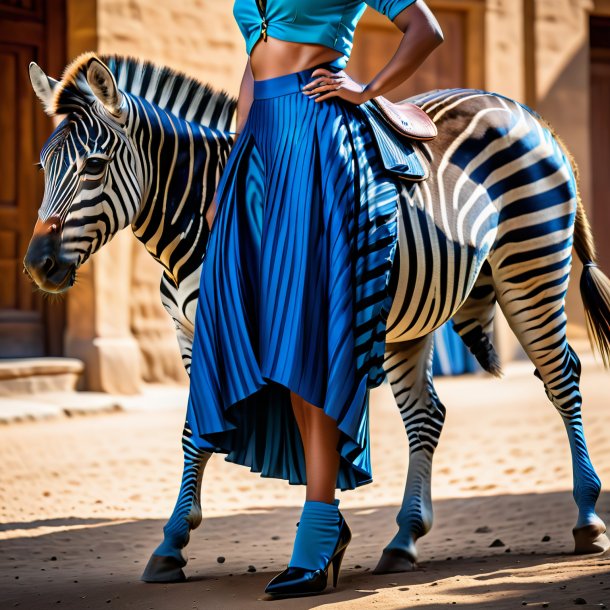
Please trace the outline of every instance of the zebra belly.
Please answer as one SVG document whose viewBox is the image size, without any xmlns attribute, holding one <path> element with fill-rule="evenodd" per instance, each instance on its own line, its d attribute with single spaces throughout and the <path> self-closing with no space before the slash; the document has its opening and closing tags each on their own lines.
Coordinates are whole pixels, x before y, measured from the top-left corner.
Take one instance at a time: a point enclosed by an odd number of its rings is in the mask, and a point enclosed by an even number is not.
<svg viewBox="0 0 610 610">
<path fill-rule="evenodd" d="M 442 231 L 431 215 L 416 206 L 401 202 L 401 212 L 399 222 L 399 241 L 393 270 L 395 291 L 392 307 L 388 318 L 386 342 L 410 341 L 425 336 L 452 318 L 465 301 L 473 287 L 481 268 L 489 253 L 490 234 L 486 235 L 485 243 L 474 245 L 451 239 Z"/>
</svg>

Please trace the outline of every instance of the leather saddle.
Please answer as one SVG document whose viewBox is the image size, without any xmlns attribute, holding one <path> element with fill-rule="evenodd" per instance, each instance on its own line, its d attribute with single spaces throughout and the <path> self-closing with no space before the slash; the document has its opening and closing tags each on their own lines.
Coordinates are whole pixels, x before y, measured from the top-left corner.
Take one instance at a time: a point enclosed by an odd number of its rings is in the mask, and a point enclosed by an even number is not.
<svg viewBox="0 0 610 610">
<path fill-rule="evenodd" d="M 373 97 L 371 101 L 384 116 L 389 126 L 393 128 L 402 135 L 416 140 L 427 141 L 434 139 L 438 134 L 435 124 L 425 111 L 416 105 L 406 101 L 395 103 L 392 102 L 382 96 Z"/>
</svg>

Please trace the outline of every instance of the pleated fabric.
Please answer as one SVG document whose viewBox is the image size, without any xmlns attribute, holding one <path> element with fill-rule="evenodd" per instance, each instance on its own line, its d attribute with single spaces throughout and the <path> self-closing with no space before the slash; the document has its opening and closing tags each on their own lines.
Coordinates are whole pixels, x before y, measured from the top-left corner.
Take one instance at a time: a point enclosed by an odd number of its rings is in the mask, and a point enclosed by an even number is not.
<svg viewBox="0 0 610 610">
<path fill-rule="evenodd" d="M 397 186 L 380 165 L 364 115 L 358 107 L 337 98 L 317 103 L 300 92 L 315 67 L 300 72 L 254 82 L 254 99 L 246 123 L 230 155 L 217 189 L 217 210 L 203 262 L 195 326 L 187 420 L 200 445 L 211 451 L 227 453 L 226 460 L 245 465 L 267 477 L 285 478 L 292 484 L 306 484 L 304 452 L 290 400 L 290 389 L 335 419 L 341 434 L 338 449 L 341 456 L 337 487 L 348 490 L 372 480 L 369 437 L 369 390 L 384 381 L 383 362 L 386 322 L 392 299 L 389 278 L 397 242 Z M 321 65 L 336 70 L 333 63 Z"/>
</svg>

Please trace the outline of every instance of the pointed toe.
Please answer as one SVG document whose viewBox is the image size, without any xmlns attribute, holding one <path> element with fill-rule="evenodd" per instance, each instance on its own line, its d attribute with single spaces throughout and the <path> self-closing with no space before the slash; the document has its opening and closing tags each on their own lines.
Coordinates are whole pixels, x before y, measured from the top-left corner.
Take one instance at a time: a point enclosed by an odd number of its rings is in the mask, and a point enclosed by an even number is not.
<svg viewBox="0 0 610 610">
<path fill-rule="evenodd" d="M 271 580 L 265 589 L 265 593 L 274 597 L 295 597 L 319 594 L 327 587 L 327 573 L 323 570 L 311 570 L 295 567 L 289 567 Z"/>
</svg>

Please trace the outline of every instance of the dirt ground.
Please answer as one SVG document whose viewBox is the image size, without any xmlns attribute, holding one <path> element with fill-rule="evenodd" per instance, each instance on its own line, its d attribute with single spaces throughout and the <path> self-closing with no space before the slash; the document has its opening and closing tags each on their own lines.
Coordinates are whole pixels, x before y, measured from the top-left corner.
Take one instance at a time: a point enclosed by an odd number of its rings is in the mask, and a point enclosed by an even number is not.
<svg viewBox="0 0 610 610">
<path fill-rule="evenodd" d="M 402 496 L 408 459 L 407 441 L 388 385 L 372 392 L 372 427 L 374 484 L 341 495 L 341 507 L 354 533 L 337 590 L 314 598 L 268 602 L 262 593 L 267 581 L 288 562 L 304 489 L 261 477 L 217 457 L 210 462 L 203 482 L 203 525 L 192 534 L 185 584 L 149 585 L 138 580 L 150 554 L 160 540 L 162 526 L 171 512 L 180 481 L 182 409 L 160 409 L 59 419 L 0 426 L 0 608 L 67 609 L 129 608 L 147 610 L 245 609 L 262 607 L 299 609 L 422 608 L 486 608 L 610 606 L 610 556 L 576 557 L 570 554 L 576 511 L 572 500 L 569 449 L 562 423 L 528 366 L 516 368 L 502 381 L 482 377 L 438 380 L 437 390 L 448 410 L 447 422 L 434 463 L 435 527 L 419 544 L 421 562 L 418 571 L 387 576 L 371 575 L 382 549 L 395 533 L 395 518 Z M 589 359 L 582 360 L 585 422 L 591 455 L 602 481 L 610 482 L 610 376 Z M 610 492 L 605 492 L 598 503 L 600 517 L 610 522 Z M 497 539 L 505 546 L 489 546 Z"/>
</svg>

